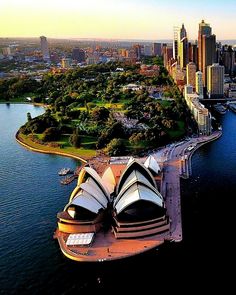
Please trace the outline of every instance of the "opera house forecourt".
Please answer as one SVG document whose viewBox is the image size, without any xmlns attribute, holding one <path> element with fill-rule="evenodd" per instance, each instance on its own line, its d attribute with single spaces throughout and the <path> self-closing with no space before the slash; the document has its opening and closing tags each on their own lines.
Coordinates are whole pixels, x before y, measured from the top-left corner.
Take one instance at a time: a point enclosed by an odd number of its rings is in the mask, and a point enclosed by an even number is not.
<svg viewBox="0 0 236 295">
<path fill-rule="evenodd" d="M 155 248 L 164 243 L 166 234 L 169 232 L 170 224 L 164 200 L 157 187 L 157 179 L 160 178 L 160 168 L 154 157 L 150 156 L 143 164 L 131 157 L 127 164 L 109 164 L 101 176 L 92 168 L 86 165 L 82 168 L 78 177 L 78 182 L 70 197 L 69 201 L 62 212 L 58 213 L 58 227 L 54 235 L 58 240 L 61 250 L 66 257 L 76 261 L 93 262 L 119 259 L 135 255 Z"/>
</svg>

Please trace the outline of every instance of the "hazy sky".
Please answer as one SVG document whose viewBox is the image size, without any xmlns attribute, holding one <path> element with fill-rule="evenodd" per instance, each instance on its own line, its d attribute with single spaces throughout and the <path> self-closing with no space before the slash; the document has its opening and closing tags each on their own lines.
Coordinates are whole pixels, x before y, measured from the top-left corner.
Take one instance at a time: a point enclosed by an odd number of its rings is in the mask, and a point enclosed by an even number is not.
<svg viewBox="0 0 236 295">
<path fill-rule="evenodd" d="M 190 39 L 197 39 L 198 24 L 202 19 L 211 24 L 212 28 L 218 39 L 236 39 L 236 19 L 235 15 L 236 11 L 236 0 L 199 0 L 195 1 L 185 0 L 0 0 L 0 37 L 32 37 L 36 37 L 43 35 L 50 37 L 104 38 L 127 39 L 171 39 L 173 35 L 173 26 L 179 26 L 184 23 Z"/>
</svg>

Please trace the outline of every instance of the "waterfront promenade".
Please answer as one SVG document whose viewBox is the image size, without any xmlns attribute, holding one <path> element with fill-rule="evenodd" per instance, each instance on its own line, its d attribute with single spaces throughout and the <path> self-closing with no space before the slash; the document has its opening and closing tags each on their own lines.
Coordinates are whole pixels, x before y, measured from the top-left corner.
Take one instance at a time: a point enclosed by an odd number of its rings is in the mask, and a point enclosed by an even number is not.
<svg viewBox="0 0 236 295">
<path fill-rule="evenodd" d="M 170 231 L 165 238 L 165 239 L 174 241 L 178 242 L 182 240 L 182 228 L 181 207 L 180 184 L 180 177 L 187 178 L 191 175 L 191 158 L 193 154 L 197 149 L 203 145 L 220 137 L 222 133 L 221 131 L 217 131 L 208 136 L 203 136 L 191 138 L 187 139 L 183 141 L 171 144 L 157 151 L 152 154 L 160 164 L 162 168 L 162 179 L 161 184 L 160 191 L 163 196 L 165 200 L 166 205 L 168 214 L 171 222 Z"/>
</svg>

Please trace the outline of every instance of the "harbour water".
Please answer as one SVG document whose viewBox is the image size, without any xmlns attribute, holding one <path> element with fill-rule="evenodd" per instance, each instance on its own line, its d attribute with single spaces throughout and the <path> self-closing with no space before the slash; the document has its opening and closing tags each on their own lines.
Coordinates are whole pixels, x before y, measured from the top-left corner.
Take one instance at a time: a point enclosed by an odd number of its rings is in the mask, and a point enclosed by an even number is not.
<svg viewBox="0 0 236 295">
<path fill-rule="evenodd" d="M 222 117 L 223 135 L 219 140 L 208 144 L 199 149 L 192 159 L 192 166 L 193 174 L 191 179 L 182 181 L 183 241 L 179 243 L 170 243 L 156 251 L 126 260 L 95 265 L 77 263 L 69 260 L 63 256 L 56 241 L 52 239 L 56 224 L 56 213 L 64 208 L 74 184 L 67 186 L 60 185 L 58 171 L 63 167 L 69 167 L 73 169 L 78 165 L 76 161 L 68 158 L 31 152 L 25 149 L 15 142 L 14 136 L 19 127 L 26 121 L 28 111 L 33 117 L 43 113 L 43 108 L 30 105 L 12 105 L 0 104 L 0 258 L 0 293 L 5 294 L 87 294 L 92 290 L 97 290 L 123 292 L 128 289 L 132 289 L 134 294 L 144 287 L 148 295 L 152 290 L 156 290 L 161 287 L 167 290 L 183 290 L 187 280 L 201 289 L 205 283 L 215 285 L 221 283 L 216 278 L 221 275 L 222 270 L 219 266 L 220 262 L 227 262 L 227 254 L 222 248 L 228 241 L 225 231 L 230 203 L 235 196 L 236 190 L 236 127 L 236 114 L 229 111 Z M 209 273 L 213 274 L 213 279 L 209 278 Z"/>
</svg>

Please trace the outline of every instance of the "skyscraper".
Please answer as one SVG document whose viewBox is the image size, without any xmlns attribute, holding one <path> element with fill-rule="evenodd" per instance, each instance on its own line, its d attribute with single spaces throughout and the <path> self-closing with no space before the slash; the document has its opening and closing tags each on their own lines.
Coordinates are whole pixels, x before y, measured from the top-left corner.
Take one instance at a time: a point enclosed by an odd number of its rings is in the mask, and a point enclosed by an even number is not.
<svg viewBox="0 0 236 295">
<path fill-rule="evenodd" d="M 212 65 L 215 61 L 216 43 L 216 39 L 215 35 L 212 35 L 212 30 L 209 24 L 205 23 L 203 19 L 202 21 L 199 25 L 198 38 L 198 68 L 203 74 L 203 83 L 205 87 L 207 83 L 207 66 Z"/>
<path fill-rule="evenodd" d="M 233 74 L 235 61 L 235 51 L 233 51 L 232 46 L 229 46 L 225 45 L 224 47 L 223 45 L 222 58 L 222 64 L 224 65 L 225 69 L 225 73 L 231 75 Z"/>
<path fill-rule="evenodd" d="M 195 63 L 191 62 L 189 63 L 188 63 L 186 68 L 187 70 L 187 84 L 193 86 L 191 87 L 195 88 L 196 82 L 196 67 Z"/>
<path fill-rule="evenodd" d="M 198 48 L 196 43 L 194 44 L 189 42 L 189 47 L 188 45 L 189 53 L 189 62 L 194 62 L 197 66 L 198 64 Z"/>
<path fill-rule="evenodd" d="M 41 50 L 43 57 L 44 60 L 49 60 L 50 58 L 50 56 L 48 46 L 47 38 L 44 36 L 40 36 L 40 40 Z"/>
<path fill-rule="evenodd" d="M 160 43 L 153 43 L 152 48 L 152 54 L 155 56 L 161 56 L 162 44 Z"/>
<path fill-rule="evenodd" d="M 216 47 L 216 37 L 215 35 L 211 35 L 209 36 L 203 35 L 202 38 L 202 65 L 203 79 L 204 87 L 206 87 L 207 83 L 207 67 L 212 64 L 215 63 Z"/>
<path fill-rule="evenodd" d="M 212 65 L 207 67 L 208 74 L 207 87 L 209 98 L 219 98 L 223 97 L 224 93 L 224 66 L 220 66 L 219 64 L 214 64 Z"/>
<path fill-rule="evenodd" d="M 212 32 L 212 30 L 209 24 L 205 23 L 203 19 L 199 25 L 198 38 L 198 62 L 199 62 L 198 66 L 199 70 L 203 71 L 202 70 L 202 37 L 203 35 L 210 36 Z"/>
<path fill-rule="evenodd" d="M 173 57 L 177 62 L 178 56 L 178 48 L 179 32 L 179 27 L 174 27 L 174 32 L 173 47 Z"/>
<path fill-rule="evenodd" d="M 178 59 L 177 59 L 179 66 L 180 64 L 181 69 L 186 68 L 186 66 L 188 62 L 188 42 L 186 29 L 185 28 L 183 23 L 182 26 L 180 30 L 179 31 L 178 48 Z"/>
<path fill-rule="evenodd" d="M 168 62 L 172 57 L 173 50 L 172 47 L 167 46 L 167 44 L 163 43 L 162 48 L 163 59 L 164 63 L 164 67 L 167 67 L 168 63 Z"/>
<path fill-rule="evenodd" d="M 152 56 L 152 46 L 150 45 L 144 45 L 144 55 L 147 56 Z"/>
<path fill-rule="evenodd" d="M 203 72 L 200 71 L 196 72 L 196 84 L 195 82 L 196 88 L 196 92 L 199 96 L 199 98 L 203 98 L 203 84 L 202 73 Z"/>
</svg>

